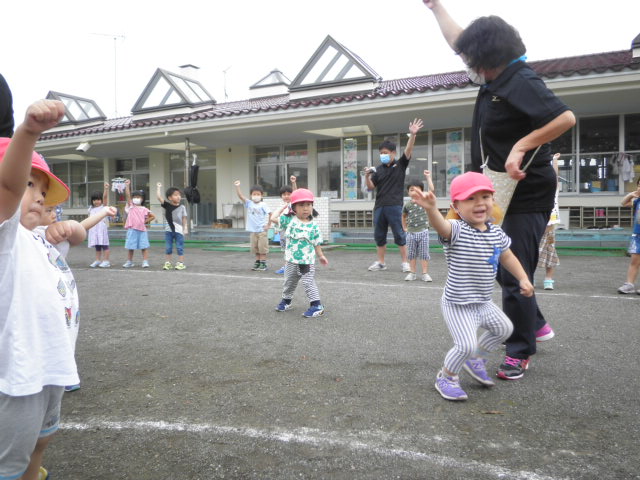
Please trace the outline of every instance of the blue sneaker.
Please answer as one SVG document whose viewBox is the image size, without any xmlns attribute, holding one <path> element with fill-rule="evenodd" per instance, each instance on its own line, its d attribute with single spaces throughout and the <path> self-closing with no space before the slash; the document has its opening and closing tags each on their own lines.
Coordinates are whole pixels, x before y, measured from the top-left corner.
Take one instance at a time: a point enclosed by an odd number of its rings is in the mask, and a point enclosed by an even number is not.
<svg viewBox="0 0 640 480">
<path fill-rule="evenodd" d="M 75 385 L 65 386 L 64 389 L 65 392 L 72 392 L 76 391 L 80 389 L 80 385 L 78 384 Z"/>
<path fill-rule="evenodd" d="M 467 400 L 468 396 L 460 386 L 458 377 L 450 377 L 446 375 L 441 371 L 439 371 L 435 383 L 435 388 L 441 395 L 445 399 L 453 401 L 460 401 Z"/>
<path fill-rule="evenodd" d="M 285 270 L 285 267 L 284 266 L 279 269 L 275 271 L 275 273 L 281 275 L 279 274 L 284 274 Z"/>
<path fill-rule="evenodd" d="M 486 370 L 486 366 L 487 360 L 482 358 L 471 358 L 464 363 L 463 368 L 471 377 L 481 384 L 485 386 L 490 387 L 495 385 L 494 381 L 489 377 Z"/>
<path fill-rule="evenodd" d="M 279 312 L 283 312 L 292 308 L 292 307 L 291 303 L 287 303 L 285 300 L 282 300 L 275 308 L 275 310 Z"/>
<path fill-rule="evenodd" d="M 313 317 L 317 317 L 323 315 L 324 311 L 324 307 L 321 305 L 313 305 L 306 311 L 302 314 L 303 316 L 308 318 Z"/>
</svg>

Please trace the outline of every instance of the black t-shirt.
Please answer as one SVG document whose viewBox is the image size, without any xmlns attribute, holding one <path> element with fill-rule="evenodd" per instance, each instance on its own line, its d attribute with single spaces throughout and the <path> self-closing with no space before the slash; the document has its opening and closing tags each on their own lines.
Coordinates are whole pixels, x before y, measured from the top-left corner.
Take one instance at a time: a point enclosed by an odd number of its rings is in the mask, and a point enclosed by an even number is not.
<svg viewBox="0 0 640 480">
<path fill-rule="evenodd" d="M 175 205 L 165 200 L 160 206 L 165 210 L 165 217 L 168 224 L 171 230 L 171 231 L 175 233 L 175 226 L 173 220 L 173 211 L 180 208 L 181 204 Z"/>
<path fill-rule="evenodd" d="M 12 137 L 14 130 L 14 125 L 13 108 L 11 91 L 4 77 L 0 73 L 0 137 Z"/>
<path fill-rule="evenodd" d="M 376 171 L 371 177 L 371 181 L 376 187 L 376 197 L 374 209 L 379 207 L 386 206 L 403 205 L 404 189 L 404 185 L 406 173 L 410 159 L 403 153 L 401 157 L 393 162 L 393 164 L 387 165 L 381 164 L 376 167 Z"/>
<path fill-rule="evenodd" d="M 480 88 L 476 102 L 473 119 L 471 150 L 473 169 L 481 172 L 480 127 L 484 154 L 489 157 L 488 165 L 492 170 L 505 172 L 504 164 L 514 144 L 532 131 L 542 127 L 570 108 L 555 96 L 538 76 L 525 62 L 519 61 L 507 67 L 495 80 Z M 540 148 L 533 161 L 526 171 L 526 177 L 518 183 L 508 211 L 512 213 L 522 213 L 552 211 L 557 181 L 551 162 L 552 151 L 549 144 L 544 144 Z M 535 150 L 526 153 L 523 162 L 524 166 Z"/>
</svg>

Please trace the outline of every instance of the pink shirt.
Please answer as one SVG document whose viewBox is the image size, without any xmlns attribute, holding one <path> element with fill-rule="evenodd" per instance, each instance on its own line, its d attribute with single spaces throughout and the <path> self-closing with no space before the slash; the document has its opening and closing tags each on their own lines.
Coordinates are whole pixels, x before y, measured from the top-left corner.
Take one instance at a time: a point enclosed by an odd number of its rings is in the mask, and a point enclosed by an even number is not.
<svg viewBox="0 0 640 480">
<path fill-rule="evenodd" d="M 125 213 L 127 213 L 127 217 L 125 225 L 125 229 L 133 229 L 143 231 L 147 231 L 145 221 L 148 215 L 151 211 L 145 207 L 133 205 L 134 204 L 130 203 L 125 207 Z"/>
</svg>

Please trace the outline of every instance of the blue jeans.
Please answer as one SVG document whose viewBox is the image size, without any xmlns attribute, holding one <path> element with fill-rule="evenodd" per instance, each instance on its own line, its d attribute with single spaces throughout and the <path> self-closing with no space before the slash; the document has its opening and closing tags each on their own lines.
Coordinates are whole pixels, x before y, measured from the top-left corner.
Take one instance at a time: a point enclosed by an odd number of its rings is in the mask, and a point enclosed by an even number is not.
<svg viewBox="0 0 640 480">
<path fill-rule="evenodd" d="M 175 240 L 176 247 L 177 253 L 181 257 L 184 253 L 184 237 L 182 234 L 175 232 L 165 232 L 165 253 L 170 256 L 173 252 L 173 241 Z"/>
<path fill-rule="evenodd" d="M 390 227 L 394 236 L 394 243 L 399 246 L 406 246 L 406 235 L 402 227 L 402 206 L 385 206 L 379 207 L 374 210 L 374 239 L 377 246 L 380 247 L 386 245 L 388 228 Z"/>
</svg>

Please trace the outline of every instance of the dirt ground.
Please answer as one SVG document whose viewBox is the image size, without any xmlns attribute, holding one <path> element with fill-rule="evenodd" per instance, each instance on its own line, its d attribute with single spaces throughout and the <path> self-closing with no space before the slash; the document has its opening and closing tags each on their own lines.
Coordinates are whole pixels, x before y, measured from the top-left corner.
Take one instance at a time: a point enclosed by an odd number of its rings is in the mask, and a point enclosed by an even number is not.
<svg viewBox="0 0 640 480">
<path fill-rule="evenodd" d="M 463 374 L 462 383 L 470 398 L 466 403 L 445 402 L 434 389 L 434 377 L 452 341 L 441 318 L 439 302 L 446 274 L 443 254 L 434 252 L 430 267 L 433 283 L 403 281 L 397 252 L 390 255 L 386 272 L 367 272 L 375 253 L 328 250 L 329 267 L 318 267 L 317 280 L 327 312 L 322 318 L 306 319 L 300 315 L 307 305 L 301 285 L 296 293 L 293 310 L 280 314 L 273 309 L 280 299 L 282 278 L 273 272 L 281 263 L 281 253 L 270 254 L 270 271 L 252 273 L 250 253 L 209 251 L 194 247 L 186 251 L 186 271 L 162 271 L 162 247 L 151 247 L 151 269 L 123 270 L 124 248 L 113 247 L 111 269 L 89 269 L 92 251 L 80 246 L 68 256 L 80 289 L 82 320 L 76 354 L 83 386 L 79 391 L 65 394 L 61 429 L 47 451 L 45 461 L 53 479 L 322 479 L 639 479 L 638 442 L 640 404 L 638 394 L 640 295 L 617 295 L 629 261 L 626 257 L 562 257 L 553 292 L 538 290 L 539 304 L 558 335 L 540 346 L 527 374 L 521 381 L 499 381 L 493 389 L 485 389 Z M 494 372 L 504 352 L 497 351 L 489 361 Z"/>
</svg>

